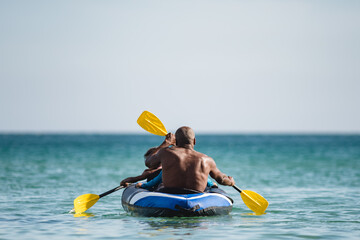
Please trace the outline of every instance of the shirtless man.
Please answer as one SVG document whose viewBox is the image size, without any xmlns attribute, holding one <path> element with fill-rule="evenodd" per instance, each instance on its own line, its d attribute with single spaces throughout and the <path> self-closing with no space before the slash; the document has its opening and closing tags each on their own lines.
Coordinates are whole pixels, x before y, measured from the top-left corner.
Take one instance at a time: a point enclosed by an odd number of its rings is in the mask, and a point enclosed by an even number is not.
<svg viewBox="0 0 360 240">
<path fill-rule="evenodd" d="M 167 135 L 168 144 L 163 144 L 163 147 L 159 146 L 159 150 L 148 157 L 144 163 L 150 168 L 155 168 L 162 165 L 162 180 L 165 188 L 170 189 L 188 189 L 203 192 L 206 188 L 208 176 L 209 175 L 222 185 L 233 186 L 235 183 L 233 178 L 222 173 L 216 166 L 215 162 L 212 158 L 194 150 L 194 146 L 196 142 L 194 131 L 189 127 L 181 127 L 176 131 L 175 136 L 171 133 Z M 170 144 L 168 143 L 173 143 L 174 139 L 176 139 L 176 143 L 173 147 L 169 148 Z"/>
</svg>

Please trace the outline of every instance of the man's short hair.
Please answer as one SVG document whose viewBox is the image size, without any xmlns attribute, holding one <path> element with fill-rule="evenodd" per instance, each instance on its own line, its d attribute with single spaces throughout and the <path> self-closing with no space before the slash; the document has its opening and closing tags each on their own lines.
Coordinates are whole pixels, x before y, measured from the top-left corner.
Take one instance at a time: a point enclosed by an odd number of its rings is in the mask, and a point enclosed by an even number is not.
<svg viewBox="0 0 360 240">
<path fill-rule="evenodd" d="M 176 145 L 181 146 L 188 144 L 194 144 L 195 134 L 193 130 L 190 127 L 184 126 L 178 129 L 175 134 L 176 140 Z"/>
</svg>

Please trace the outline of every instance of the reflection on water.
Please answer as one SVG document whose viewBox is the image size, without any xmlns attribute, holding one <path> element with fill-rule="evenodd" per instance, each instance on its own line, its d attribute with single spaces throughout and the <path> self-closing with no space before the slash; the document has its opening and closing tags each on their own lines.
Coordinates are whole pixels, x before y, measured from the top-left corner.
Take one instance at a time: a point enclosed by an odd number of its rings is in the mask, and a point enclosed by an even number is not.
<svg viewBox="0 0 360 240">
<path fill-rule="evenodd" d="M 266 212 L 261 214 L 256 213 L 252 212 L 250 213 L 243 213 L 240 215 L 245 216 L 258 216 L 268 214 Z"/>
<path fill-rule="evenodd" d="M 74 217 L 85 217 L 86 218 L 95 216 L 95 215 L 91 213 L 87 213 L 86 212 L 82 213 L 76 213 L 75 212 Z"/>
<path fill-rule="evenodd" d="M 192 235 L 199 230 L 209 230 L 209 219 L 217 219 L 212 217 L 204 218 L 196 218 L 176 217 L 171 218 L 151 218 L 140 221 L 150 227 L 144 231 L 139 233 L 144 236 L 159 237 L 165 234 L 169 235 L 170 234 L 175 236 L 177 235 L 184 236 L 188 236 L 188 237 Z"/>
<path fill-rule="evenodd" d="M 206 224 L 206 220 L 205 222 L 203 218 L 184 218 L 186 217 L 180 218 L 163 218 L 158 220 L 154 218 L 150 219 L 148 220 L 150 221 L 144 221 L 144 223 L 146 223 L 152 228 L 156 230 L 159 230 L 167 228 L 172 228 L 176 229 L 181 228 L 203 228 L 207 229 Z"/>
</svg>

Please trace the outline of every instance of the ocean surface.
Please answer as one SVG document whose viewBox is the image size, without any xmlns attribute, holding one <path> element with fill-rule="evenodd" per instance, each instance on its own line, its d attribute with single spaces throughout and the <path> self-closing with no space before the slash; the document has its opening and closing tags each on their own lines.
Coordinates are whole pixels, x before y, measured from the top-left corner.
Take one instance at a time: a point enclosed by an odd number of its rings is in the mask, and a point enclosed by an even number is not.
<svg viewBox="0 0 360 240">
<path fill-rule="evenodd" d="M 223 172 L 234 177 L 237 185 L 241 188 L 255 191 L 265 197 L 270 203 L 265 215 L 254 215 L 244 204 L 239 193 L 230 187 L 223 187 L 234 200 L 233 211 L 229 215 L 217 217 L 177 218 L 149 218 L 132 216 L 124 211 L 120 201 L 122 189 L 101 199 L 88 211 L 87 216 L 75 217 L 70 211 L 73 207 L 73 201 L 77 196 L 87 193 L 100 194 L 117 186 L 122 178 L 138 175 L 145 169 L 143 155 L 148 148 L 159 145 L 162 141 L 162 137 L 147 135 L 17 135 L 1 134 L 0 139 L 0 239 L 191 239 L 360 239 L 360 135 L 198 135 L 195 149 L 214 158 L 219 169 Z"/>
</svg>

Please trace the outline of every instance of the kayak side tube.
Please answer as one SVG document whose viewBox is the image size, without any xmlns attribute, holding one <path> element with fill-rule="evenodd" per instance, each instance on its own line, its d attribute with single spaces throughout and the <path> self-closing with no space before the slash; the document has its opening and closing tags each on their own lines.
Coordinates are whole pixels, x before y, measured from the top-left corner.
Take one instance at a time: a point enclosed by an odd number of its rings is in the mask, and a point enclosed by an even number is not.
<svg viewBox="0 0 360 240">
<path fill-rule="evenodd" d="M 198 193 L 190 194 L 172 194 L 157 192 L 153 192 L 140 188 L 135 188 L 135 186 L 129 186 L 123 191 L 122 198 L 122 205 L 125 211 L 129 212 L 134 215 L 150 217 L 171 217 L 175 216 L 184 217 L 205 216 L 224 215 L 231 213 L 233 203 L 232 199 L 224 195 L 225 192 L 219 189 L 215 192 Z"/>
</svg>

